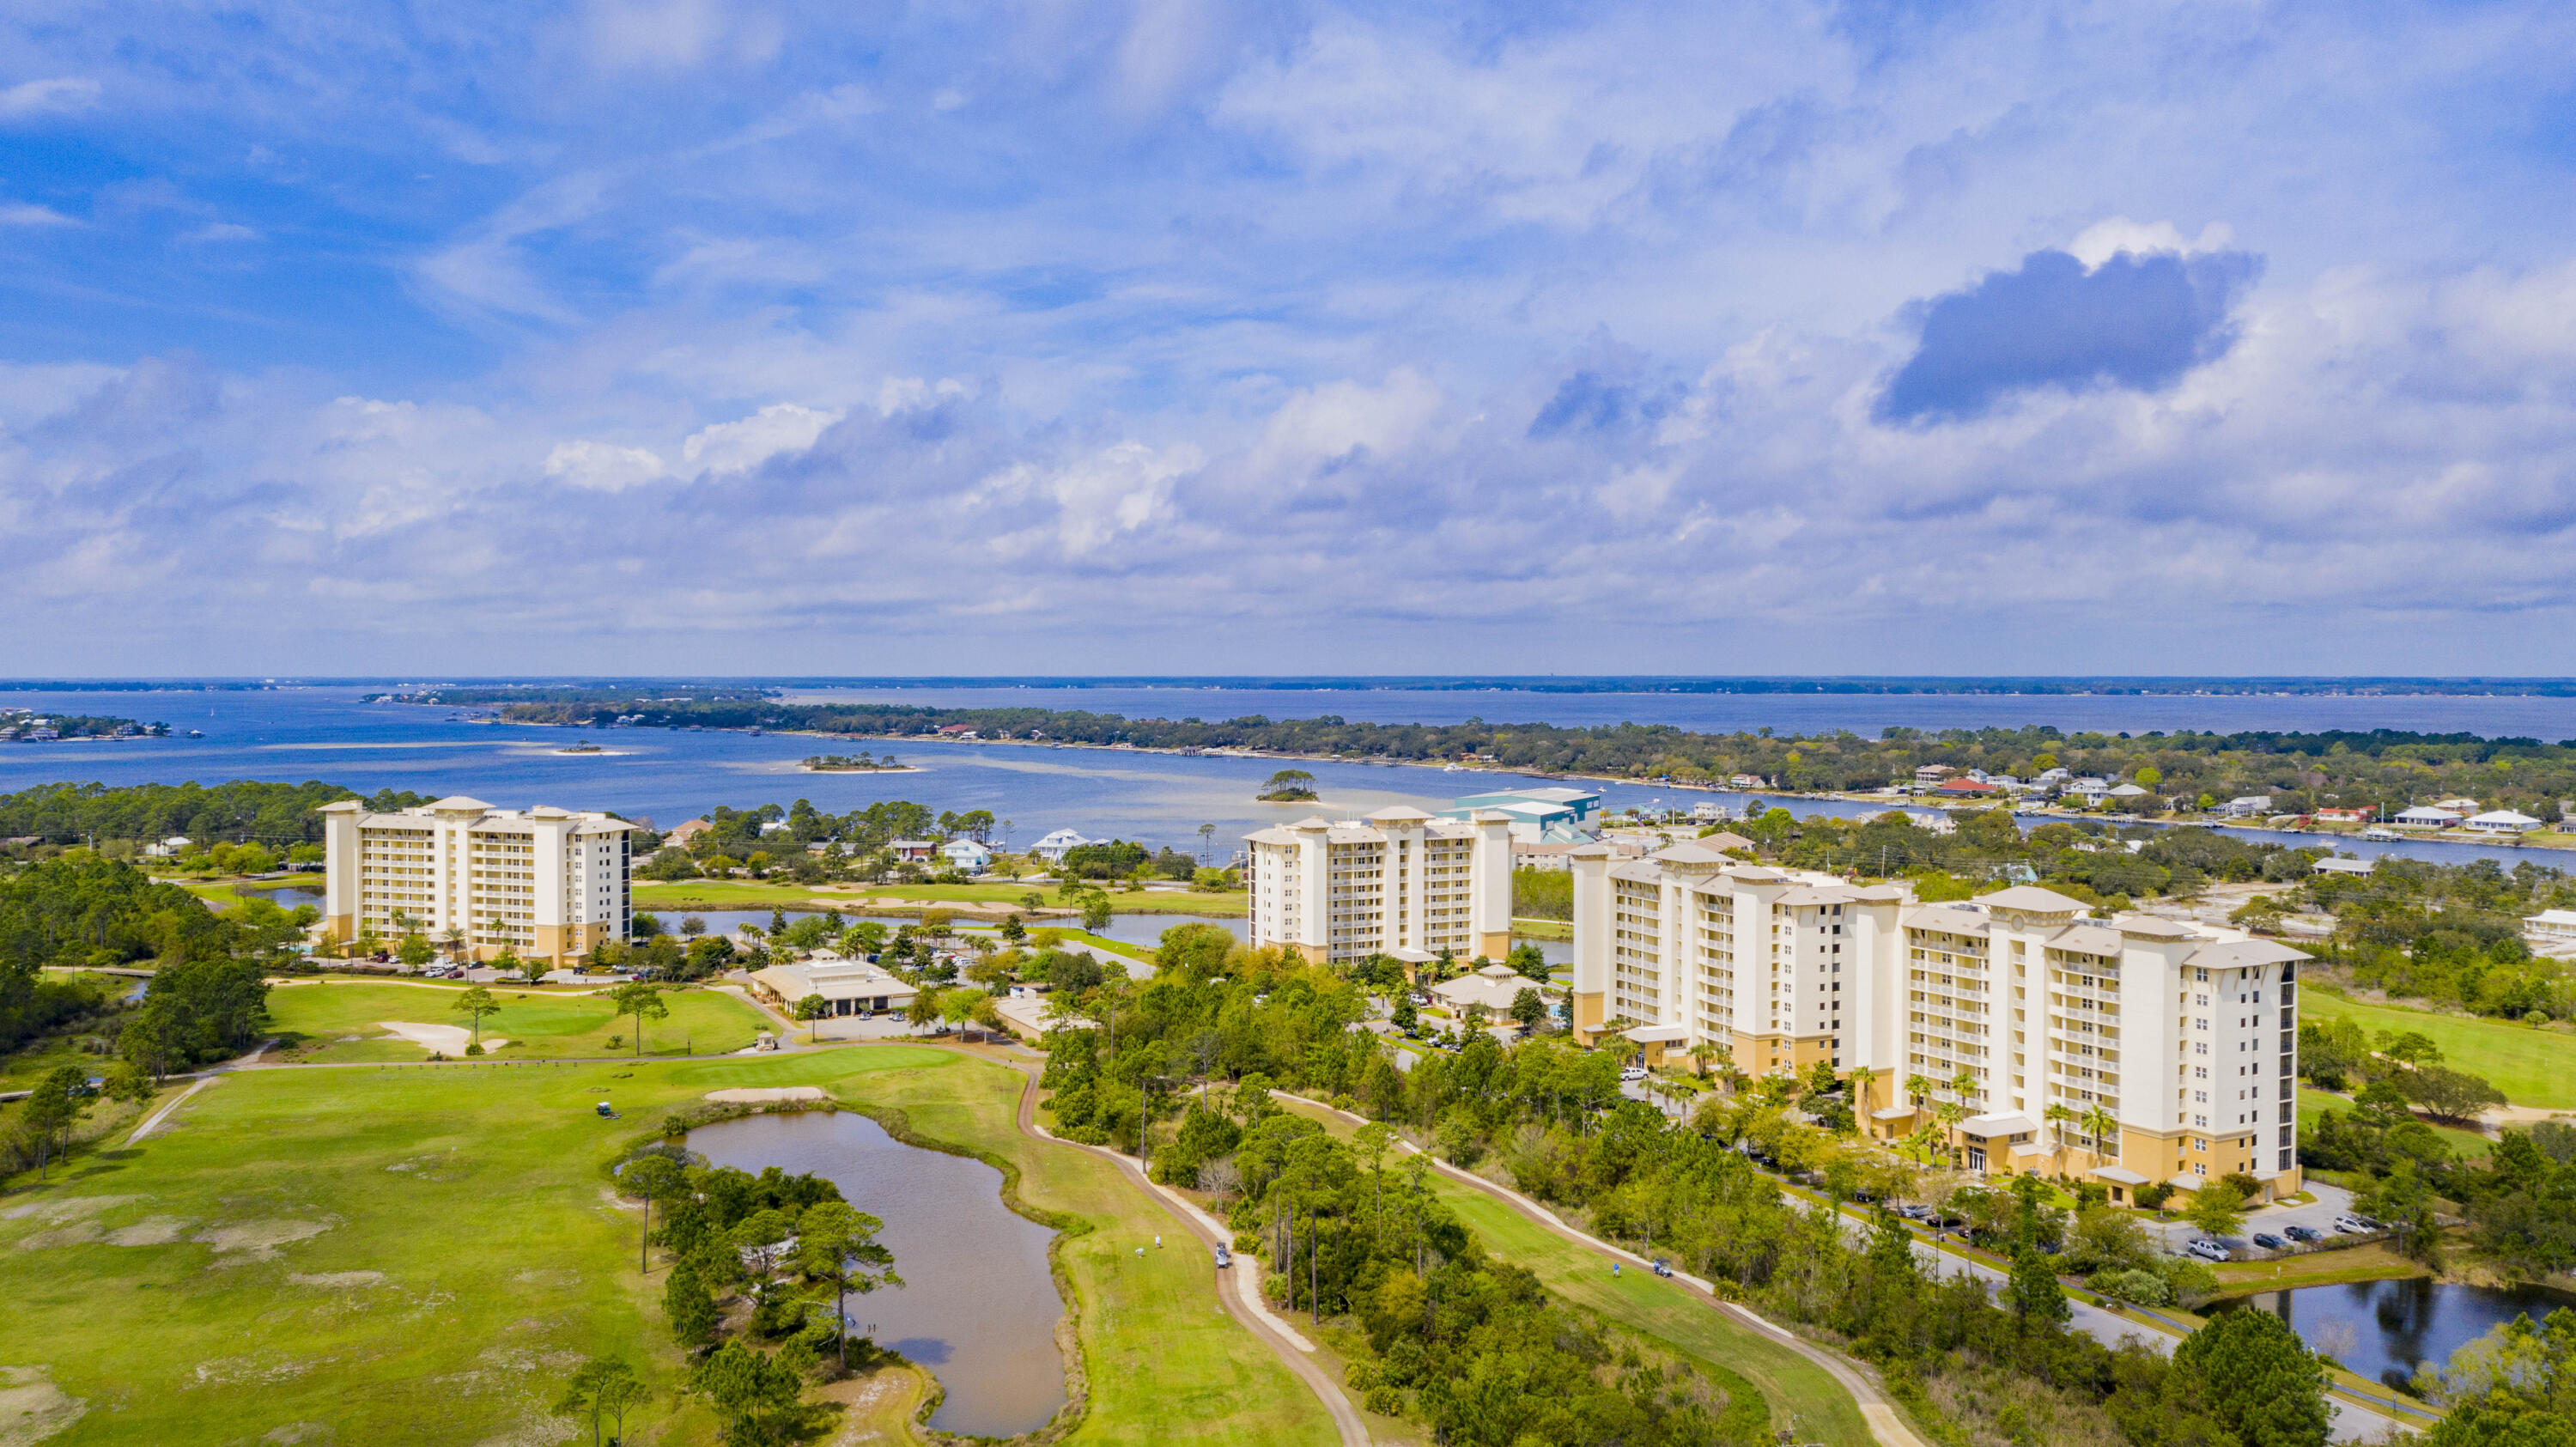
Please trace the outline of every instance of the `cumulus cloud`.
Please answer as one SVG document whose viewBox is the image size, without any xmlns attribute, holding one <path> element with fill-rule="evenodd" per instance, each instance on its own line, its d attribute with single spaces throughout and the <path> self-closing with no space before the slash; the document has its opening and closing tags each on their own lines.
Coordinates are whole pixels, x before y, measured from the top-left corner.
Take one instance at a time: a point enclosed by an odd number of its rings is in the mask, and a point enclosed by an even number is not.
<svg viewBox="0 0 2576 1447">
<path fill-rule="evenodd" d="M 2527 198 L 2565 189 L 2564 158 L 2529 142 L 2576 44 L 2576 9 L 2515 0 L 2456 14 L 2202 6 L 1969 7 L 1922 25 L 1882 6 L 1724 7 L 1637 0 L 1544 10 L 1098 0 L 982 8 L 809 6 L 798 0 L 589 0 L 566 11 L 459 0 L 406 31 L 354 25 L 306 0 L 251 0 L 256 48 L 214 10 L 115 11 L 12 35 L 17 86 L 0 92 L 0 122 L 97 128 L 115 167 L 12 175 L 0 298 L 0 522 L 32 563 L 0 584 L 46 667 L 279 670 L 311 645 L 341 666 L 832 668 L 1636 668 L 2541 667 L 2573 618 L 2576 272 L 2562 227 Z M 173 624 L 105 606 L 145 587 Z"/>
<path fill-rule="evenodd" d="M 2170 252 L 2141 255 L 2120 248 L 2093 266 L 2064 251 L 2031 252 L 2014 271 L 1991 273 L 1966 290 L 1937 297 L 1921 307 L 1920 344 L 1889 382 L 1873 413 L 1882 422 L 1955 420 L 1984 413 L 2006 398 L 2043 388 L 2077 392 L 2109 387 L 2151 392 L 2170 385 L 2187 371 L 2224 353 L 2234 340 L 2230 305 L 2261 272 L 2260 259 L 2244 252 L 2224 251 L 2189 257 Z"/>
<path fill-rule="evenodd" d="M 618 492 L 661 479 L 667 472 L 662 459 L 649 449 L 619 446 L 591 440 L 575 440 L 555 444 L 544 461 L 544 475 L 574 487 L 601 492 Z"/>
<path fill-rule="evenodd" d="M 683 464 L 711 472 L 744 471 L 782 452 L 800 452 L 811 447 L 824 430 L 840 418 L 841 412 L 816 410 L 787 402 L 763 407 L 753 415 L 731 423 L 714 424 L 688 436 L 681 448 Z"/>
</svg>

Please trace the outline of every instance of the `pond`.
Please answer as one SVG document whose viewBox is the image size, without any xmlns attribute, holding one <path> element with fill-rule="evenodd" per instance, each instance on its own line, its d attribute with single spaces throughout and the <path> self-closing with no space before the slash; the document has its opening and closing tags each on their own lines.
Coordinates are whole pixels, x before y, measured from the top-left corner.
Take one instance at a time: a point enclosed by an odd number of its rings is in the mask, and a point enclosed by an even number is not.
<svg viewBox="0 0 2576 1447">
<path fill-rule="evenodd" d="M 818 1111 L 751 1116 L 701 1127 L 690 1134 L 687 1145 L 710 1161 L 755 1173 L 772 1164 L 791 1174 L 812 1173 L 835 1183 L 852 1206 L 884 1221 L 878 1239 L 890 1249 L 905 1286 L 850 1299 L 853 1329 L 936 1374 L 947 1394 L 930 1425 L 963 1435 L 1010 1436 L 1044 1425 L 1066 1401 L 1064 1365 L 1053 1333 L 1064 1310 L 1047 1261 L 1052 1231 L 1011 1212 L 1000 1200 L 1001 1173 L 981 1162 L 905 1145 L 862 1114 Z"/>
<path fill-rule="evenodd" d="M 2455 1351 L 2518 1315 L 2528 1314 L 2536 1321 L 2555 1308 L 2576 1306 L 2576 1299 L 2536 1287 L 2491 1288 L 2419 1278 L 2304 1287 L 2214 1302 L 2209 1310 L 2258 1309 L 2276 1313 L 2313 1349 L 2329 1355 L 2361 1377 L 2403 1389 L 2420 1366 L 2441 1367 Z"/>
</svg>

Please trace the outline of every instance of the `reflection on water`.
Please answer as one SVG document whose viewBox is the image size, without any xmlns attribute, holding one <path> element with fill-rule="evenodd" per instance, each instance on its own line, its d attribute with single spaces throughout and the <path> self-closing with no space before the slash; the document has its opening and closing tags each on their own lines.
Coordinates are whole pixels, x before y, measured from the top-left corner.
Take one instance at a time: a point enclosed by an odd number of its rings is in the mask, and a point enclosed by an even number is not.
<svg viewBox="0 0 2576 1447">
<path fill-rule="evenodd" d="M 714 1163 L 756 1172 L 769 1165 L 831 1179 L 855 1208 L 883 1219 L 879 1240 L 890 1248 L 906 1286 L 851 1298 L 849 1310 L 856 1329 L 935 1371 L 947 1394 L 930 1425 L 962 1435 L 1008 1436 L 1032 1430 L 1049 1420 L 1066 1400 L 1063 1363 L 1053 1333 L 1063 1311 L 1046 1258 L 1051 1231 L 1010 1212 L 1000 1201 L 1001 1173 L 980 1162 L 904 1145 L 864 1116 L 848 1112 L 749 1116 L 702 1127 L 689 1135 L 688 1146 Z"/>
<path fill-rule="evenodd" d="M 2252 1295 L 2215 1304 L 2213 1310 L 2252 1308 L 2275 1312 L 2312 1348 L 2333 1357 L 2358 1375 L 2403 1389 L 2421 1366 L 2441 1367 L 2458 1349 L 2518 1315 L 2530 1314 L 2536 1321 L 2554 1308 L 2576 1306 L 2576 1300 L 2536 1287 L 2490 1288 L 2418 1278 L 2307 1287 Z"/>
</svg>

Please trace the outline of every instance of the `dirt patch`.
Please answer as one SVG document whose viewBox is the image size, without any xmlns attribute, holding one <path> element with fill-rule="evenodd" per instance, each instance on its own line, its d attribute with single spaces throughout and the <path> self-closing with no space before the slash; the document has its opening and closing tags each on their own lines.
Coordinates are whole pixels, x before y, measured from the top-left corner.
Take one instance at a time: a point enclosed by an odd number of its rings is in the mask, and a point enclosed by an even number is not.
<svg viewBox="0 0 2576 1447">
<path fill-rule="evenodd" d="M 138 1195 L 104 1195 L 98 1196 L 56 1198 L 19 1205 L 0 1213 L 0 1219 L 33 1219 L 46 1224 L 60 1224 L 95 1216 L 111 1208 L 145 1199 Z"/>
<path fill-rule="evenodd" d="M 134 1247 L 170 1244 L 181 1239 L 189 1223 L 186 1219 L 157 1214 L 107 1233 L 103 1239 L 109 1245 Z"/>
<path fill-rule="evenodd" d="M 188 1239 L 211 1246 L 216 1253 L 214 1265 L 221 1266 L 276 1259 L 280 1247 L 320 1235 L 338 1223 L 332 1220 L 263 1219 L 208 1227 Z"/>
<path fill-rule="evenodd" d="M 354 1270 L 334 1273 L 292 1273 L 287 1278 L 290 1284 L 328 1290 L 372 1288 L 383 1284 L 386 1279 L 384 1272 L 373 1270 Z"/>
<path fill-rule="evenodd" d="M 35 1366 L 0 1366 L 0 1447 L 28 1447 L 65 1430 L 87 1411 L 86 1403 L 67 1395 L 49 1380 L 46 1368 Z"/>
<path fill-rule="evenodd" d="M 462 1056 L 475 1038 L 467 1028 L 450 1025 L 395 1021 L 378 1021 L 378 1026 L 390 1034 L 437 1052 L 453 1056 Z M 482 1044 L 486 1053 L 511 1043 L 505 1037 L 483 1037 Z"/>
<path fill-rule="evenodd" d="M 801 1085 L 797 1086 L 761 1088 L 730 1088 L 709 1092 L 705 1099 L 722 1103 L 753 1103 L 795 1101 L 818 1101 L 826 1098 L 826 1092 L 817 1086 Z"/>
<path fill-rule="evenodd" d="M 302 1444 L 328 1443 L 333 1433 L 326 1424 L 307 1422 L 280 1425 L 263 1436 L 260 1442 L 287 1447 L 298 1447 Z"/>
<path fill-rule="evenodd" d="M 885 1366 L 826 1384 L 814 1394 L 821 1400 L 842 1403 L 846 1409 L 829 1442 L 829 1447 L 859 1447 L 863 1444 L 909 1442 L 913 1435 L 904 1427 L 922 1390 L 920 1378 L 904 1367 Z"/>
</svg>

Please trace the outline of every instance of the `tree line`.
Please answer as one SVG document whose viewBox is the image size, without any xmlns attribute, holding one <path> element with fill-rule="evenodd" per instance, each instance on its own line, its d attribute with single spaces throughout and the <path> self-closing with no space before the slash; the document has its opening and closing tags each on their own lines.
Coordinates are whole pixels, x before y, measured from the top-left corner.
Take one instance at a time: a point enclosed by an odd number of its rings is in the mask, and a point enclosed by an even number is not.
<svg viewBox="0 0 2576 1447">
<path fill-rule="evenodd" d="M 1908 1227 L 1887 1215 L 1855 1234 L 1835 1211 L 1789 1198 L 1758 1162 L 1810 1179 L 1833 1201 L 1913 1191 L 1910 1169 L 1858 1141 L 1842 1081 L 1742 1080 L 1676 1118 L 1620 1094 L 1617 1057 L 1544 1035 L 1509 1048 L 1482 1034 L 1399 1067 L 1388 1044 L 1362 1028 L 1370 970 L 1338 971 L 1237 943 L 1224 930 L 1187 923 L 1165 933 L 1151 982 L 1106 979 L 1067 1004 L 1090 1024 L 1051 1031 L 1045 1080 L 1058 1133 L 1142 1153 L 1156 1178 L 1209 1192 L 1266 1274 L 1272 1301 L 1349 1329 L 1350 1379 L 1372 1409 L 1409 1418 L 1450 1443 L 1751 1440 L 1768 1426 L 1728 1384 L 1586 1320 L 1455 1228 L 1394 1145 L 1399 1137 L 1462 1167 L 1490 1169 L 1586 1230 L 1674 1262 L 1877 1363 L 1897 1392 L 1937 1423 L 1964 1417 L 1981 1437 L 2122 1440 L 2144 1447 L 2323 1443 L 2323 1368 L 2274 1317 L 2235 1313 L 2168 1360 L 2142 1347 L 2111 1349 L 2070 1330 L 2061 1271 L 2152 1301 L 2215 1289 L 2205 1267 L 2166 1261 L 2132 1219 L 2090 1193 L 2076 1214 L 2045 1208 L 2034 1191 L 1967 1190 L 1942 1202 L 2017 1264 L 1999 1302 L 1974 1281 L 1933 1281 L 1917 1263 Z M 1271 1102 L 1274 1085 L 1328 1101 L 1374 1122 L 1349 1143 Z"/>
<path fill-rule="evenodd" d="M 388 788 L 369 796 L 341 786 L 312 781 L 296 784 L 237 780 L 209 787 L 195 783 L 110 786 L 99 783 L 52 783 L 0 795 L 0 837 L 31 837 L 65 846 L 90 840 L 147 842 L 182 835 L 202 843 L 247 840 L 271 844 L 316 843 L 322 839 L 321 807 L 345 799 L 360 799 L 372 811 L 385 812 L 431 802 L 427 796 Z"/>
<path fill-rule="evenodd" d="M 1717 785 L 1747 773 L 1775 788 L 1803 791 L 1876 789 L 1934 764 L 2030 779 L 2052 768 L 2140 784 L 2150 794 L 2128 806 L 2142 813 L 2266 793 L 2282 813 L 2328 806 L 2396 810 L 2436 796 L 2462 794 L 2553 820 L 2561 798 L 2576 798 L 2576 741 L 2388 730 L 2105 733 L 2036 726 L 1931 731 L 1897 726 L 1870 740 L 1850 731 L 1784 737 L 1767 729 L 1718 734 L 1631 723 L 1578 727 L 1533 723 L 1431 725 L 1354 722 L 1335 715 L 1278 721 L 1256 714 L 1223 721 L 1132 719 L 1115 714 L 1031 708 L 941 708 L 901 704 L 788 704 L 765 698 L 659 700 L 647 697 L 538 699 L 493 689 L 485 698 L 522 723 L 593 724 L 635 714 L 663 727 L 779 728 L 872 737 L 919 737 L 961 724 L 988 738 L 1180 749 L 1223 749 L 1416 761 L 1478 761 L 1512 770 Z"/>
</svg>

